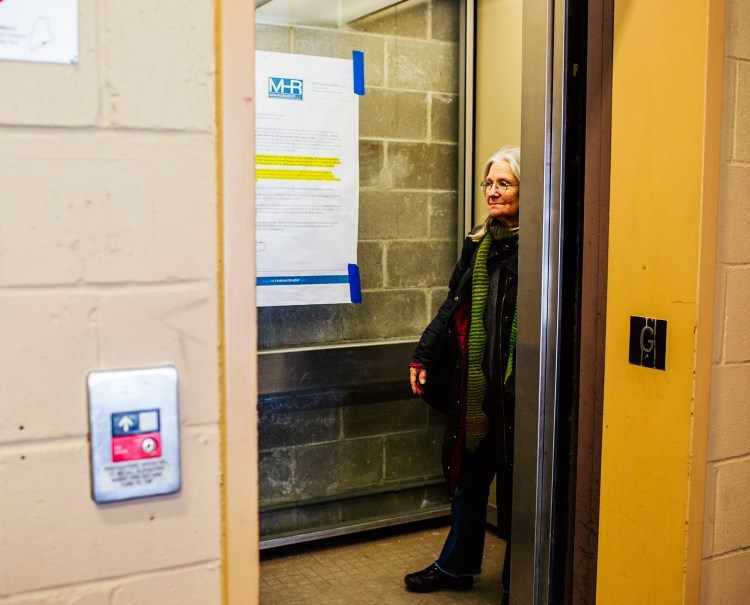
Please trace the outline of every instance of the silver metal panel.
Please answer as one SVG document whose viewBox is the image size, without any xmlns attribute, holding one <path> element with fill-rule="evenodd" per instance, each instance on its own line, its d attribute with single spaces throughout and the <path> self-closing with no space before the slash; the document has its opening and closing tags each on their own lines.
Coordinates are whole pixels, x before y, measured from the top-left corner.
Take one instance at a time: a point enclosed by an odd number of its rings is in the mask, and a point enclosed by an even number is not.
<svg viewBox="0 0 750 605">
<path fill-rule="evenodd" d="M 263 409 L 265 397 L 282 393 L 286 394 L 316 389 L 345 389 L 350 392 L 366 394 L 368 390 L 376 385 L 397 384 L 403 386 L 403 396 L 411 396 L 408 386 L 408 364 L 415 346 L 415 340 L 389 343 L 268 351 L 258 355 L 259 407 Z M 405 508 L 390 516 L 378 517 L 387 513 L 378 509 L 376 504 L 371 508 L 372 514 L 367 515 L 368 521 L 337 519 L 344 525 L 300 530 L 293 534 L 261 539 L 261 550 L 343 535 L 449 515 L 450 507 L 443 504 L 429 508 L 427 501 L 423 501 L 420 509 Z M 405 477 L 398 490 L 407 490 L 420 482 Z M 436 484 L 425 480 L 424 485 Z M 372 497 L 376 500 L 378 493 L 372 493 Z M 360 506 L 359 515 L 364 511 Z M 442 484 L 441 478 L 437 483 Z"/>
<path fill-rule="evenodd" d="M 92 488 L 92 496 L 96 503 L 101 503 L 173 493 L 179 490 L 181 484 L 178 404 L 178 376 L 174 366 L 132 370 L 91 372 L 88 377 Z"/>
<path fill-rule="evenodd" d="M 560 280 L 559 246 L 560 239 L 562 120 L 562 85 L 565 3 L 554 3 L 550 0 L 524 2 L 523 21 L 522 82 L 522 135 L 523 187 L 521 191 L 518 344 L 517 363 L 513 521 L 513 548 L 511 566 L 511 604 L 547 604 L 551 599 L 549 581 L 552 539 L 551 533 L 554 439 L 556 400 L 558 311 Z"/>
<path fill-rule="evenodd" d="M 459 195 L 457 229 L 457 258 L 460 253 L 466 233 L 473 227 L 473 166 L 475 85 L 475 28 L 476 0 L 461 0 L 460 47 L 459 82 L 460 89 L 459 100 L 459 160 L 458 173 Z"/>
<path fill-rule="evenodd" d="M 386 518 L 339 527 L 265 540 L 260 541 L 260 550 L 264 550 L 346 535 L 412 523 L 433 519 L 446 518 L 446 522 L 450 515 L 450 505 L 425 512 L 413 513 L 394 518 Z"/>
<path fill-rule="evenodd" d="M 399 341 L 399 342 L 297 349 L 277 350 L 261 352 L 258 356 L 258 380 L 259 396 L 323 388 L 334 388 L 400 381 L 408 384 L 408 364 L 417 341 Z"/>
<path fill-rule="evenodd" d="M 272 23 L 287 25 L 338 26 L 354 21 L 371 14 L 378 12 L 403 1 L 404 0 L 316 0 L 312 2 L 308 0 L 255 0 L 257 23 Z"/>
</svg>

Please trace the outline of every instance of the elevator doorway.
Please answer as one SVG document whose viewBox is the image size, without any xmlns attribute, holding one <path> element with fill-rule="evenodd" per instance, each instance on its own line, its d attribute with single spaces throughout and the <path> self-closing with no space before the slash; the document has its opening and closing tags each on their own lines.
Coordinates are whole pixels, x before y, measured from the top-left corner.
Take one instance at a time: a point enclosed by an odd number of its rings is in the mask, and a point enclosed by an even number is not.
<svg viewBox="0 0 750 605">
<path fill-rule="evenodd" d="M 524 450 L 517 452 L 517 484 L 514 502 L 514 603 L 568 603 L 576 571 L 569 562 L 576 539 L 577 481 L 578 396 L 583 382 L 590 379 L 579 360 L 586 336 L 579 332 L 585 301 L 602 291 L 603 281 L 587 280 L 582 243 L 587 183 L 584 166 L 595 165 L 586 148 L 587 57 L 589 6 L 585 3 L 523 3 L 517 30 L 509 17 L 498 25 L 483 16 L 493 2 L 412 1 L 380 3 L 379 9 L 342 23 L 339 2 L 331 2 L 338 12 L 326 19 L 321 3 L 312 15 L 293 10 L 293 2 L 258 2 L 258 50 L 345 57 L 355 44 L 364 49 L 367 91 L 360 104 L 360 206 L 359 251 L 362 272 L 363 305 L 259 308 L 259 373 L 261 549 L 444 515 L 448 509 L 437 462 L 441 419 L 409 395 L 405 367 L 417 337 L 440 303 L 460 240 L 476 219 L 473 199 L 476 165 L 481 164 L 482 110 L 477 96 L 481 91 L 481 59 L 476 53 L 477 36 L 502 28 L 521 33 L 518 137 L 524 151 L 524 192 L 521 216 L 523 260 L 519 304 L 519 397 L 528 402 L 517 424 Z M 430 269 L 416 279 L 410 270 L 416 260 Z M 503 73 L 488 76 L 491 90 L 506 81 Z M 596 443 L 591 453 L 595 477 Z"/>
</svg>

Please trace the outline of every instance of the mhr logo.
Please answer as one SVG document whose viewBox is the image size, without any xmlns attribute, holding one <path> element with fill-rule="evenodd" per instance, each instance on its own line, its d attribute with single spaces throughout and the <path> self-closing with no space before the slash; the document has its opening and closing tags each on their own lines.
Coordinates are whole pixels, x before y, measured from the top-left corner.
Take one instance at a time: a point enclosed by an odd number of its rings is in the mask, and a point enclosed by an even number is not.
<svg viewBox="0 0 750 605">
<path fill-rule="evenodd" d="M 268 82 L 268 92 L 269 98 L 275 98 L 299 100 L 303 100 L 303 80 L 299 79 L 274 77 L 269 77 Z"/>
</svg>

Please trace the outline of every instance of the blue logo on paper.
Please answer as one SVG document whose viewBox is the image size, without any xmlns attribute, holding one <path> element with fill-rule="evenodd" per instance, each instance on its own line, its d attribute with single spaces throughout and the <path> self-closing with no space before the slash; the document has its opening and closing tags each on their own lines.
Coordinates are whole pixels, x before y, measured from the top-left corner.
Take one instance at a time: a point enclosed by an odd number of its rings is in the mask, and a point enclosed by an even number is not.
<svg viewBox="0 0 750 605">
<path fill-rule="evenodd" d="M 269 77 L 268 82 L 268 94 L 269 98 L 287 99 L 296 100 L 303 100 L 303 80 L 291 78 L 273 77 Z"/>
</svg>

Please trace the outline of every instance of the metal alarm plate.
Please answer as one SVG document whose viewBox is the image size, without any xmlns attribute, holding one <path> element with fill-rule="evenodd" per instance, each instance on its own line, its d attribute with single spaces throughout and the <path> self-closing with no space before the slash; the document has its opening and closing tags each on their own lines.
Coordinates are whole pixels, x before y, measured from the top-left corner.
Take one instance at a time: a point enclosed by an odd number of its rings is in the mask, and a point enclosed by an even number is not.
<svg viewBox="0 0 750 605">
<path fill-rule="evenodd" d="M 91 372 L 88 377 L 88 388 L 91 447 L 92 496 L 95 502 L 102 503 L 173 493 L 179 491 L 181 485 L 178 406 L 178 377 L 176 368 L 169 366 L 156 368 Z"/>
</svg>

